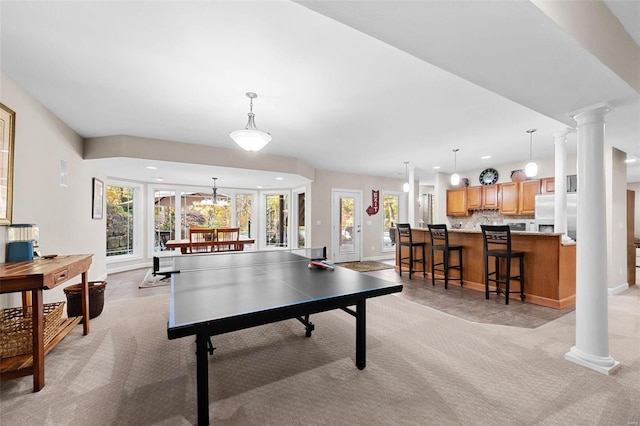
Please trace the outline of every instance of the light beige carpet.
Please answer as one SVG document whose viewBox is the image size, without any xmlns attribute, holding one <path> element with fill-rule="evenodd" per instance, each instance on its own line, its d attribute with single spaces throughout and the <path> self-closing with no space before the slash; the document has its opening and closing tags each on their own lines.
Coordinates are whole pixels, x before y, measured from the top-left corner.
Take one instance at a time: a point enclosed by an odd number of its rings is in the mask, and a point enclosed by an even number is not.
<svg viewBox="0 0 640 426">
<path fill-rule="evenodd" d="M 574 312 L 534 330 L 472 323 L 392 295 L 370 300 L 367 306 L 367 368 L 360 372 L 355 366 L 355 319 L 340 310 L 311 316 L 317 328 L 311 338 L 305 338 L 302 325 L 292 320 L 215 337 L 216 354 L 210 358 L 210 412 L 213 425 L 637 425 L 640 419 L 640 290 L 631 289 L 621 295 L 609 297 L 610 353 L 622 366 L 613 376 L 603 375 L 564 360 L 563 355 L 575 342 Z M 0 383 L 0 425 L 184 425 L 196 423 L 195 384 L 195 347 L 192 337 L 169 341 L 166 336 L 168 295 L 161 295 L 107 302 L 102 315 L 91 321 L 91 334 L 82 337 L 80 325 L 46 357 L 46 386 L 38 393 L 31 393 L 32 377 L 27 377 Z"/>
</svg>

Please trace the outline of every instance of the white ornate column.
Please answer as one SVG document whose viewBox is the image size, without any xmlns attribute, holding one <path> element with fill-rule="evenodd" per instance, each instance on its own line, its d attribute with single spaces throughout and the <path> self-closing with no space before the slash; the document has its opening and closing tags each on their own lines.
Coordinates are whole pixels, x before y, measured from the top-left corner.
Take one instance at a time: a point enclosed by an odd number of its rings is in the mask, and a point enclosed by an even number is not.
<svg viewBox="0 0 640 426">
<path fill-rule="evenodd" d="M 567 136 L 570 132 L 570 128 L 566 130 L 553 133 L 555 148 L 555 171 L 554 176 L 555 196 L 554 201 L 555 205 L 554 212 L 554 232 L 563 233 L 563 242 L 568 242 L 573 240 L 567 235 L 567 203 L 566 180 L 566 146 Z"/>
<path fill-rule="evenodd" d="M 416 227 L 415 214 L 415 205 L 416 207 L 415 195 L 417 192 L 415 186 L 415 167 L 411 166 L 409 168 L 409 191 L 407 195 L 408 197 L 408 204 L 407 202 L 408 210 L 408 223 L 410 223 L 412 227 Z"/>
<path fill-rule="evenodd" d="M 565 359 L 580 365 L 605 374 L 611 374 L 620 364 L 609 355 L 608 332 L 607 253 L 605 195 L 604 143 L 605 114 L 611 110 L 605 103 L 588 107 L 569 114 L 577 121 L 578 182 L 577 199 L 576 303 L 576 343 L 565 355 Z"/>
</svg>

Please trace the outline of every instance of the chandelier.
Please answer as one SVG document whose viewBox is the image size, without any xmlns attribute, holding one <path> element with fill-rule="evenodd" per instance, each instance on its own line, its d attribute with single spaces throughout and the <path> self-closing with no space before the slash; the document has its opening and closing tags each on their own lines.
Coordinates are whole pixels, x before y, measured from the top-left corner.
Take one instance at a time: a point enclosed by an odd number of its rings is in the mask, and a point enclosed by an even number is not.
<svg viewBox="0 0 640 426">
<path fill-rule="evenodd" d="M 253 99 L 257 98 L 257 94 L 251 92 L 247 92 L 246 95 L 250 100 L 250 110 L 248 114 L 248 122 L 244 129 L 234 131 L 229 136 L 242 148 L 247 151 L 253 152 L 258 151 L 265 147 L 272 139 L 270 135 L 257 129 L 254 119 L 255 115 L 252 110 L 253 108 Z"/>
</svg>

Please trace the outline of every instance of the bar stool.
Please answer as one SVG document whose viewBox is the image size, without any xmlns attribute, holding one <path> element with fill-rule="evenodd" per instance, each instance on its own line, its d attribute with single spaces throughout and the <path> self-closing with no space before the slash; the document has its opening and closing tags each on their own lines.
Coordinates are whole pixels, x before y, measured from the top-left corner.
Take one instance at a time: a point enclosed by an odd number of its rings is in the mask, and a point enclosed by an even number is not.
<svg viewBox="0 0 640 426">
<path fill-rule="evenodd" d="M 462 288 L 463 284 L 463 268 L 462 245 L 449 245 L 448 232 L 446 224 L 428 224 L 428 228 L 430 233 L 431 253 L 431 265 L 432 285 L 435 285 L 435 271 L 442 272 L 444 276 L 445 289 L 447 289 L 449 280 L 459 281 Z M 458 251 L 458 265 L 450 265 L 449 253 L 453 251 Z M 459 271 L 459 278 L 449 278 L 449 270 L 455 270 Z M 442 252 L 442 262 L 436 263 L 435 258 L 436 251 Z"/>
<path fill-rule="evenodd" d="M 399 269 L 400 276 L 402 276 L 402 268 L 403 264 L 407 264 L 409 267 L 409 278 L 412 279 L 412 275 L 414 271 L 414 263 L 422 263 L 423 267 L 423 277 L 426 277 L 425 247 L 427 243 L 423 242 L 413 242 L 410 224 L 406 223 L 407 224 L 397 224 L 398 241 L 397 242 L 398 247 Z M 416 259 L 414 256 L 414 251 L 417 247 L 422 249 L 422 255 L 421 259 Z M 404 257 L 402 255 L 402 247 L 408 247 L 408 255 Z M 407 260 L 409 262 L 402 262 Z"/>
<path fill-rule="evenodd" d="M 506 225 L 481 225 L 483 237 L 484 270 L 485 280 L 485 293 L 486 299 L 489 299 L 489 293 L 492 292 L 505 294 L 505 304 L 509 304 L 510 284 L 511 280 L 519 281 L 520 289 L 520 298 L 524 301 L 524 251 L 512 251 L 510 227 Z M 511 263 L 514 258 L 519 260 L 519 269 L 517 275 L 512 275 L 511 270 Z M 493 272 L 489 272 L 489 257 L 494 257 L 494 268 Z M 491 291 L 489 289 L 489 282 L 494 282 L 496 289 Z M 501 264 L 500 259 L 506 259 L 503 266 L 504 275 L 501 274 Z M 500 289 L 500 284 L 504 284 L 505 290 Z"/>
</svg>

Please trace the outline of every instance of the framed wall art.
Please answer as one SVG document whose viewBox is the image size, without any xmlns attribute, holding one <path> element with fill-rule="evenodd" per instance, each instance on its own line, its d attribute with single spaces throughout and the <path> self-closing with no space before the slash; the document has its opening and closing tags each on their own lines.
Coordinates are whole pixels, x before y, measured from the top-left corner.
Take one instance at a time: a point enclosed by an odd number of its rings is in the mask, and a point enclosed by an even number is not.
<svg viewBox="0 0 640 426">
<path fill-rule="evenodd" d="M 100 180 L 96 178 L 93 178 L 92 204 L 92 219 L 102 219 L 103 215 L 104 195 L 104 183 Z"/>
<path fill-rule="evenodd" d="M 0 200 L 0 225 L 10 225 L 12 220 L 13 182 L 14 141 L 15 137 L 15 112 L 0 102 Z"/>
</svg>

